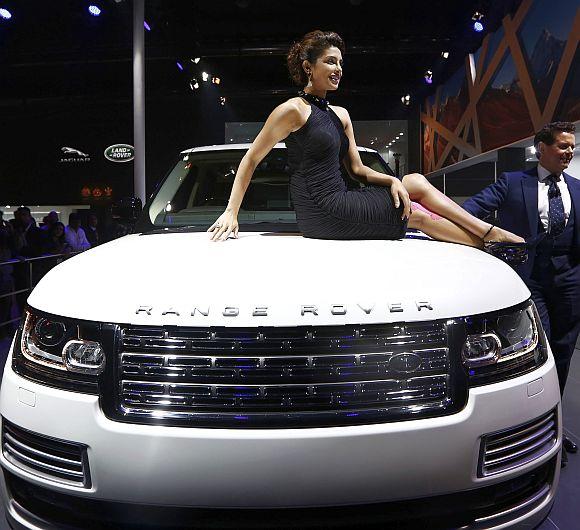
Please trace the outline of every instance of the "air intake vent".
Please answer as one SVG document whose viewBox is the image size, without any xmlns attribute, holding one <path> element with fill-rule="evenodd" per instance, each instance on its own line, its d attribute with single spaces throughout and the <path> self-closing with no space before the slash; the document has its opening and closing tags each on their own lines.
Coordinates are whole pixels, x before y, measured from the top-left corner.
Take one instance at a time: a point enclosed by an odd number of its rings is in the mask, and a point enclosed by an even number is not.
<svg viewBox="0 0 580 530">
<path fill-rule="evenodd" d="M 539 458 L 547 453 L 556 445 L 558 431 L 557 414 L 555 410 L 528 423 L 502 431 L 485 435 L 482 440 L 480 459 L 478 469 L 478 477 L 488 476 L 507 471 L 524 465 Z"/>
<path fill-rule="evenodd" d="M 2 448 L 4 457 L 15 466 L 24 471 L 42 478 L 77 487 L 90 488 L 91 484 L 85 445 L 43 436 L 21 428 L 3 419 L 2 426 Z"/>
</svg>

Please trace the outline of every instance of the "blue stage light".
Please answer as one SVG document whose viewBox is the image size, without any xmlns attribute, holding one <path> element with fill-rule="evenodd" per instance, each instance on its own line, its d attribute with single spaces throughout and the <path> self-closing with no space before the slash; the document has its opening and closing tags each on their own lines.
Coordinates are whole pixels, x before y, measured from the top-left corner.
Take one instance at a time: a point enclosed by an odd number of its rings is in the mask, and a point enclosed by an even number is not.
<svg viewBox="0 0 580 530">
<path fill-rule="evenodd" d="M 12 15 L 10 11 L 4 8 L 0 8 L 0 17 L 6 20 L 8 20 L 12 18 Z"/>
<path fill-rule="evenodd" d="M 93 16 L 98 16 L 100 15 L 102 11 L 101 10 L 98 6 L 94 5 L 90 5 L 88 8 L 89 13 Z"/>
<path fill-rule="evenodd" d="M 482 32 L 484 29 L 484 25 L 482 21 L 484 17 L 484 14 L 478 11 L 475 11 L 472 17 L 473 23 L 473 28 L 475 32 Z"/>
<path fill-rule="evenodd" d="M 185 70 L 184 69 L 181 63 L 180 62 L 176 62 L 176 64 L 179 70 L 181 71 Z"/>
<path fill-rule="evenodd" d="M 151 31 L 151 29 L 147 22 L 145 20 L 144 22 L 144 26 L 145 30 L 150 31 Z"/>
</svg>

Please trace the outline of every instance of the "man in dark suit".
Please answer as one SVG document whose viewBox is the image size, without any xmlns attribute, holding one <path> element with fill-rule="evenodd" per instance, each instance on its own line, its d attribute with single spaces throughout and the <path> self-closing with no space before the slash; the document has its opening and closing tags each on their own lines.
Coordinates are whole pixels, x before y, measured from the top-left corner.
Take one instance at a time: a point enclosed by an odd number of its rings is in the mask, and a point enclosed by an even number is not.
<svg viewBox="0 0 580 530">
<path fill-rule="evenodd" d="M 531 170 L 505 173 L 494 183 L 464 203 L 463 207 L 477 217 L 485 217 L 497 210 L 498 225 L 525 238 L 531 245 L 527 262 L 514 267 L 530 290 L 555 358 L 561 392 L 563 395 L 571 359 L 580 330 L 580 181 L 563 172 L 572 160 L 575 143 L 575 125 L 568 122 L 554 122 L 543 127 L 533 138 L 539 165 Z M 564 442 L 563 463 L 567 461 L 566 451 L 576 453 L 579 447 L 565 435 Z"/>
</svg>

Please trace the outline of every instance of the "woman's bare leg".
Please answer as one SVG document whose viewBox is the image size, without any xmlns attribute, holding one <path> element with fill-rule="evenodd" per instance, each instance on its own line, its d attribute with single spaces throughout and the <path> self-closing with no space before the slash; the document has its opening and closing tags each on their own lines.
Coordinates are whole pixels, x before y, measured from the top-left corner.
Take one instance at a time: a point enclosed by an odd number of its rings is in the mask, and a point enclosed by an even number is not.
<svg viewBox="0 0 580 530">
<path fill-rule="evenodd" d="M 412 212 L 408 224 L 409 228 L 417 229 L 432 237 L 437 240 L 458 243 L 474 247 L 482 248 L 483 244 L 482 239 L 474 235 L 464 228 L 447 219 L 427 210 L 418 203 L 412 202 Z"/>
<path fill-rule="evenodd" d="M 524 239 L 512 233 L 495 226 L 488 234 L 490 224 L 483 221 L 470 214 L 445 195 L 438 190 L 421 174 L 414 173 L 403 176 L 402 181 L 410 196 L 411 200 L 419 203 L 425 208 L 464 229 L 479 240 L 479 244 L 474 246 L 482 247 L 482 240 L 488 241 L 523 242 Z M 455 236 L 456 232 L 448 224 L 436 222 L 440 224 L 434 224 L 430 222 L 424 223 L 426 229 L 435 229 L 438 233 L 444 225 L 451 230 L 450 236 Z M 429 235 L 438 239 L 437 235 L 424 231 Z M 452 240 L 446 237 L 447 241 Z"/>
</svg>

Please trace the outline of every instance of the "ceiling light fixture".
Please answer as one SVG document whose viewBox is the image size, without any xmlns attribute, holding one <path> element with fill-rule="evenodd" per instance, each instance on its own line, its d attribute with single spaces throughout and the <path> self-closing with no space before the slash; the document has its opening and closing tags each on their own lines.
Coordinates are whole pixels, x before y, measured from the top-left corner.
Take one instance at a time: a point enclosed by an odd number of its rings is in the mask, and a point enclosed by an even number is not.
<svg viewBox="0 0 580 530">
<path fill-rule="evenodd" d="M 100 15 L 102 12 L 102 11 L 98 6 L 94 5 L 90 4 L 92 5 L 89 5 L 88 10 L 91 15 L 96 17 Z"/>
<path fill-rule="evenodd" d="M 425 83 L 430 85 L 431 84 L 433 83 L 433 72 L 429 69 L 425 71 L 424 77 Z"/>
<path fill-rule="evenodd" d="M 11 13 L 8 9 L 2 8 L 0 8 L 0 17 L 6 20 L 8 20 L 12 18 L 12 14 Z"/>
<path fill-rule="evenodd" d="M 473 22 L 473 27 L 474 31 L 478 32 L 478 33 L 483 31 L 484 29 L 484 25 L 482 21 L 484 17 L 484 15 L 477 11 L 473 14 L 472 18 Z"/>
</svg>

